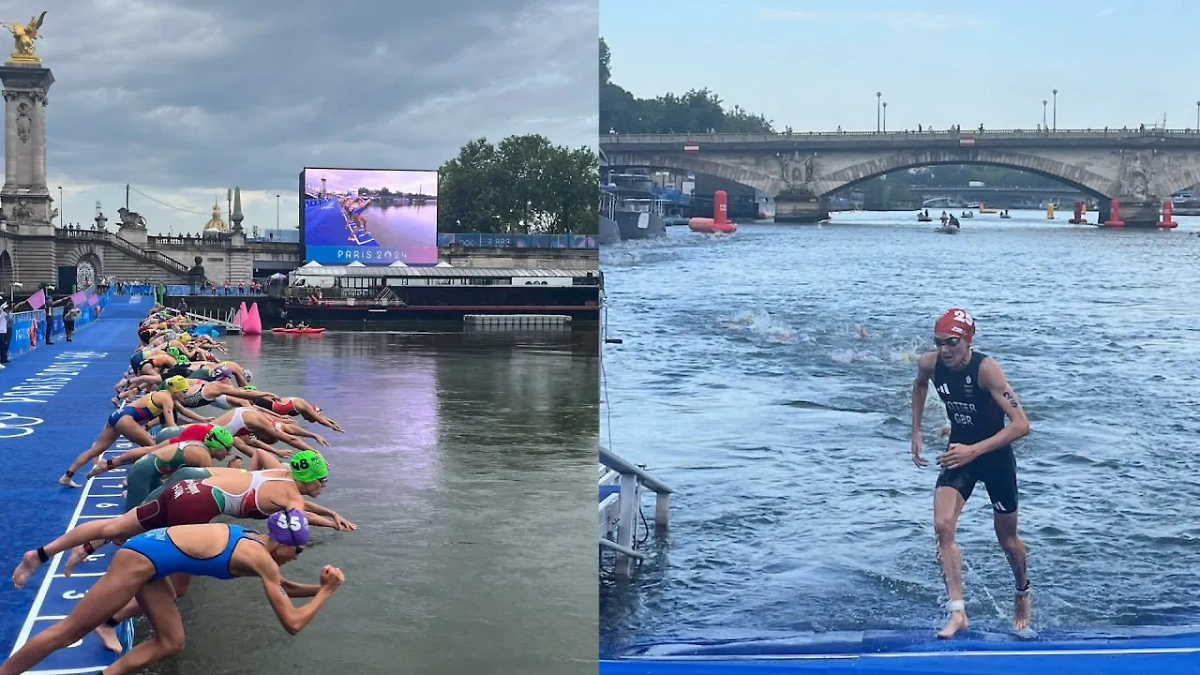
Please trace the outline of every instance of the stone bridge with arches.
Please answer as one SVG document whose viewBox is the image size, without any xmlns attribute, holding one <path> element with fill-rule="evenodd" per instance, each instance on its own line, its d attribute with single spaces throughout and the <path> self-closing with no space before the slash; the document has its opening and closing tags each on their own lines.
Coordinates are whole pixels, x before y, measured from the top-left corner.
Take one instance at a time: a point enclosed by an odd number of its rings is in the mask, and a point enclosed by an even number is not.
<svg viewBox="0 0 1200 675">
<path fill-rule="evenodd" d="M 817 222 L 828 217 L 828 196 L 837 191 L 891 172 L 933 165 L 981 164 L 1011 168 L 1052 178 L 1099 199 L 1101 223 L 1109 219 L 1114 199 L 1118 200 L 1120 217 L 1130 227 L 1154 227 L 1163 199 L 1200 182 L 1200 133 L 1194 130 L 1107 130 L 903 132 L 746 134 L 601 135 L 600 146 L 603 160 L 611 167 L 643 167 L 705 174 L 755 188 L 774 197 L 778 222 Z"/>
</svg>

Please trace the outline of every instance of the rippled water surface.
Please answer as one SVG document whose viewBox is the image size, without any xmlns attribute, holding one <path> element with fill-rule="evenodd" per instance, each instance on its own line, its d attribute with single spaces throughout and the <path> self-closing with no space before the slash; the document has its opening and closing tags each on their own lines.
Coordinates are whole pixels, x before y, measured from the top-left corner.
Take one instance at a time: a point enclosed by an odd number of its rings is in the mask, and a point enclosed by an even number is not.
<svg viewBox="0 0 1200 675">
<path fill-rule="evenodd" d="M 936 466 L 918 470 L 909 460 L 910 394 L 918 353 L 932 348 L 932 323 L 948 306 L 963 306 L 976 317 L 976 349 L 997 358 L 1028 411 L 1033 433 L 1017 444 L 1022 533 L 1029 547 L 1036 627 L 1084 628 L 1200 623 L 1200 537 L 1197 435 L 1200 305 L 1200 218 L 1181 218 L 1176 232 L 1102 230 L 1046 220 L 1043 212 L 1016 212 L 1009 222 L 982 215 L 964 222 L 961 235 L 939 235 L 909 212 L 838 214 L 829 226 L 746 224 L 732 237 L 703 236 L 674 227 L 666 241 L 622 243 L 601 253 L 608 292 L 607 335 L 625 343 L 605 346 L 602 442 L 632 461 L 646 464 L 676 490 L 668 539 L 646 543 L 652 558 L 637 569 L 632 584 L 601 579 L 601 653 L 610 654 L 637 641 L 795 631 L 940 627 L 945 597 L 933 545 L 931 513 Z M 1010 619 L 1012 576 L 992 532 L 989 506 L 980 485 L 959 522 L 971 627 L 1004 631 Z M 935 402 L 926 407 L 926 458 L 936 455 L 945 409 Z"/>
</svg>

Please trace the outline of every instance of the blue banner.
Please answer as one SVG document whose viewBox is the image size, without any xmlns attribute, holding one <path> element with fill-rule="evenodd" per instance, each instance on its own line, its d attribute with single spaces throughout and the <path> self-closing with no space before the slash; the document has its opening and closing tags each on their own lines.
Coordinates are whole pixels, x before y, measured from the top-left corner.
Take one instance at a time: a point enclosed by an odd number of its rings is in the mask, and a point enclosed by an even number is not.
<svg viewBox="0 0 1200 675">
<path fill-rule="evenodd" d="M 65 325 L 62 320 L 63 308 L 59 307 L 53 309 L 48 323 L 45 309 L 15 313 L 8 353 L 10 359 L 29 352 L 46 342 L 46 329 L 50 326 L 52 341 L 65 339 Z M 75 325 L 76 331 L 97 319 L 95 308 L 88 301 L 79 305 L 81 314 Z M 114 290 L 110 288 L 106 294 L 100 296 L 99 306 L 102 312 Z M 31 334 L 36 324 L 36 336 Z"/>
</svg>

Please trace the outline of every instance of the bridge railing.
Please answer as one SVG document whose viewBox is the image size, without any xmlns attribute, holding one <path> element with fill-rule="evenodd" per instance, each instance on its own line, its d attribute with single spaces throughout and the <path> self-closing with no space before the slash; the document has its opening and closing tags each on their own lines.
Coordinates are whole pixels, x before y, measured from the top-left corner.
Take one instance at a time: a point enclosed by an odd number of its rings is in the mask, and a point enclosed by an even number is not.
<svg viewBox="0 0 1200 675">
<path fill-rule="evenodd" d="M 190 268 L 183 263 L 160 252 L 142 248 L 124 239 L 118 235 L 107 231 L 66 228 L 59 228 L 55 227 L 55 237 L 70 239 L 78 239 L 96 241 L 105 241 L 133 256 L 158 262 L 186 275 Z"/>
<path fill-rule="evenodd" d="M 1194 129 L 1134 129 L 1124 128 L 1039 130 L 1035 129 L 980 129 L 935 130 L 927 129 L 878 132 L 872 131 L 819 131 L 767 133 L 692 133 L 670 134 L 632 134 L 610 133 L 601 136 L 601 144 L 668 144 L 692 142 L 699 143 L 759 143 L 777 141 L 819 139 L 836 140 L 897 140 L 932 137 L 1006 137 L 1012 139 L 1086 139 L 1132 137 L 1159 137 L 1200 138 L 1200 132 Z"/>
</svg>

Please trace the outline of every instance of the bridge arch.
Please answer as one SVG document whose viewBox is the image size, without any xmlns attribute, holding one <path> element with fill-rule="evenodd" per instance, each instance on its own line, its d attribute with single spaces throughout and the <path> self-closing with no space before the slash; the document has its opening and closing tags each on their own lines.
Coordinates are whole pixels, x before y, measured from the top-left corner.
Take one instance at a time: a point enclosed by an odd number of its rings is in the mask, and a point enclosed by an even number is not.
<svg viewBox="0 0 1200 675">
<path fill-rule="evenodd" d="M 77 284 L 80 289 L 84 288 L 96 282 L 102 275 L 103 268 L 101 259 L 95 252 L 84 252 L 76 262 Z"/>
<path fill-rule="evenodd" d="M 960 149 L 938 149 L 934 150 L 917 150 L 898 152 L 855 164 L 820 176 L 805 186 L 815 197 L 823 197 L 879 176 L 914 168 L 942 165 L 988 165 L 1018 170 L 1056 180 L 1097 198 L 1106 199 L 1119 193 L 1119 182 L 1079 167 L 1050 159 L 1017 153 L 988 150 Z"/>
<path fill-rule="evenodd" d="M 95 244 L 75 244 L 66 255 L 66 261 L 70 261 L 76 267 L 77 285 L 82 288 L 102 277 L 103 273 L 103 259 Z"/>
<path fill-rule="evenodd" d="M 706 175 L 740 184 L 773 195 L 781 191 L 783 187 L 783 182 L 780 177 L 757 166 L 735 165 L 723 162 L 718 159 L 706 159 L 701 155 L 666 153 L 643 154 L 607 153 L 609 166 L 657 169 L 668 169 Z"/>
</svg>

